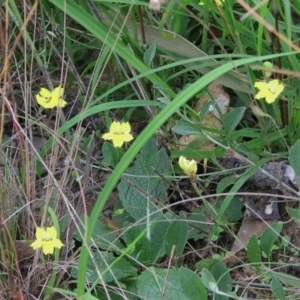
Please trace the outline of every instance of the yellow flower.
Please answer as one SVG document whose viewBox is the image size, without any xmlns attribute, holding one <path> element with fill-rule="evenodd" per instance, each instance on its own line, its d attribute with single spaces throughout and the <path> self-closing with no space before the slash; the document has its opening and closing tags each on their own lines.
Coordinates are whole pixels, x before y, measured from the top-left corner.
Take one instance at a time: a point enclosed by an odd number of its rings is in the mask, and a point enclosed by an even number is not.
<svg viewBox="0 0 300 300">
<path fill-rule="evenodd" d="M 37 227 L 35 237 L 36 235 L 36 240 L 30 245 L 33 249 L 34 250 L 38 248 L 42 248 L 43 253 L 46 254 L 53 254 L 54 250 L 54 248 L 58 248 L 60 249 L 63 245 L 63 244 L 60 240 L 56 238 L 57 236 L 57 232 L 54 226 L 50 226 L 52 227 L 47 227 L 46 229 L 39 227 Z"/>
<path fill-rule="evenodd" d="M 57 106 L 59 107 L 63 107 L 66 106 L 67 102 L 63 99 L 62 98 L 64 92 L 64 88 L 57 86 L 51 93 L 48 89 L 44 88 L 41 88 L 40 92 L 36 95 L 36 99 L 39 105 L 40 105 L 45 108 L 53 108 Z"/>
<path fill-rule="evenodd" d="M 197 162 L 194 160 L 188 160 L 183 156 L 182 155 L 179 159 L 179 165 L 185 174 L 191 177 L 194 177 L 197 171 Z"/>
<path fill-rule="evenodd" d="M 279 82 L 279 80 L 275 79 L 277 80 L 272 80 L 269 82 L 268 83 L 264 82 L 256 82 L 254 85 L 255 87 L 259 89 L 259 91 L 256 95 L 255 98 L 258 99 L 265 98 L 267 103 L 273 103 L 276 99 L 281 93 L 284 89 L 284 85 Z"/>
<path fill-rule="evenodd" d="M 130 124 L 128 122 L 122 123 L 114 121 L 112 123 L 110 127 L 110 131 L 109 132 L 104 134 L 102 138 L 106 140 L 112 140 L 113 142 L 114 147 L 120 147 L 122 146 L 124 142 L 128 142 L 132 140 L 133 136 L 130 134 L 131 128 Z"/>
<path fill-rule="evenodd" d="M 215 0 L 215 2 L 218 6 L 222 6 L 224 2 L 224 0 Z M 202 0 L 200 0 L 199 5 L 204 6 L 205 5 Z"/>
</svg>

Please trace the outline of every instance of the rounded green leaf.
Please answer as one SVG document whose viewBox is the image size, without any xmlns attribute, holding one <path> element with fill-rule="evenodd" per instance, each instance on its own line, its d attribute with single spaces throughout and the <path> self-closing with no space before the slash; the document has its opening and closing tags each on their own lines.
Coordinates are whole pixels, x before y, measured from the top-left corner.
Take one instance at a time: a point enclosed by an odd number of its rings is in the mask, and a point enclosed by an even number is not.
<svg viewBox="0 0 300 300">
<path fill-rule="evenodd" d="M 257 263 L 261 263 L 261 259 L 260 250 L 257 239 L 255 234 L 253 234 L 249 240 L 249 242 L 247 248 L 247 255 L 251 263 L 255 263 L 255 267 L 258 268 L 260 264 Z"/>
<path fill-rule="evenodd" d="M 264 251 L 268 258 L 270 257 L 272 248 L 274 244 L 278 237 L 278 236 L 282 229 L 283 225 L 281 222 L 277 222 L 279 223 L 276 223 L 267 228 L 263 233 L 261 237 L 261 247 L 263 251 Z"/>
<path fill-rule="evenodd" d="M 202 280 L 197 274 L 190 270 L 186 268 L 182 267 L 181 269 L 180 267 L 180 281 L 183 292 L 189 299 L 193 300 L 197 300 L 201 299 L 202 300 L 206 300 L 207 298 L 207 292 L 204 284 Z"/>
<path fill-rule="evenodd" d="M 165 238 L 165 249 L 166 253 L 170 256 L 171 255 L 173 246 L 175 246 L 175 250 L 174 254 L 175 256 L 179 256 L 182 254 L 186 244 L 188 235 L 188 226 L 187 224 L 185 215 L 181 215 L 173 221 L 169 227 Z"/>
<path fill-rule="evenodd" d="M 271 282 L 271 290 L 273 294 L 277 299 L 282 300 L 286 299 L 285 294 L 285 292 L 280 282 L 277 278 L 273 278 Z"/>
</svg>

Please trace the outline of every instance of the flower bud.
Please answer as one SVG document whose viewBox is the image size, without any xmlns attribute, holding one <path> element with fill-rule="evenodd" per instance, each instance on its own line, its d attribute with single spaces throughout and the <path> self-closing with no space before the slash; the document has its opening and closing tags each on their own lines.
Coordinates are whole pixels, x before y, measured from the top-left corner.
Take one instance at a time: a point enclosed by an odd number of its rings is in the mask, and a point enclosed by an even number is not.
<svg viewBox="0 0 300 300">
<path fill-rule="evenodd" d="M 150 0 L 149 3 L 149 8 L 156 11 L 159 11 L 160 9 L 161 4 L 165 3 L 164 2 L 164 0 Z"/>
<path fill-rule="evenodd" d="M 267 61 L 262 64 L 267 68 L 268 68 L 272 69 L 274 66 L 271 62 Z M 271 77 L 272 73 L 271 71 L 263 71 L 264 75 L 265 78 L 268 79 Z"/>
<path fill-rule="evenodd" d="M 262 111 L 260 107 L 253 105 L 250 106 L 250 107 L 253 113 L 256 117 L 265 117 L 270 118 L 270 115 L 267 114 Z"/>
<path fill-rule="evenodd" d="M 195 177 L 195 175 L 197 171 L 197 162 L 194 160 L 188 160 L 183 156 L 182 155 L 179 159 L 179 165 L 183 171 L 186 175 L 191 177 Z"/>
</svg>

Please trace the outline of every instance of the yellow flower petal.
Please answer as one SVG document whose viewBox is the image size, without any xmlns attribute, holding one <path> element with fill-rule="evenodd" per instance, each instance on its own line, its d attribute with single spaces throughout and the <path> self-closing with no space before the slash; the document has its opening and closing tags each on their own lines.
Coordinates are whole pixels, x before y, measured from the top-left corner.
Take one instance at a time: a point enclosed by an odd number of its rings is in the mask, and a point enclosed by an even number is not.
<svg viewBox="0 0 300 300">
<path fill-rule="evenodd" d="M 263 90 L 259 91 L 256 95 L 255 98 L 258 99 L 269 97 L 269 96 L 271 93 L 267 90 Z"/>
<path fill-rule="evenodd" d="M 35 235 L 37 240 L 42 240 L 44 237 L 44 230 L 45 232 L 44 228 L 38 227 L 37 227 Z"/>
<path fill-rule="evenodd" d="M 38 249 L 36 248 L 41 248 L 42 246 L 42 240 L 37 240 L 35 241 L 30 245 L 33 249 L 34 250 Z"/>
<path fill-rule="evenodd" d="M 120 132 L 121 128 L 121 126 L 120 122 L 113 121 L 111 125 L 110 126 L 110 132 L 115 133 Z"/>
<path fill-rule="evenodd" d="M 54 252 L 54 246 L 52 241 L 44 241 L 43 243 L 42 250 L 45 255 L 49 254 L 53 254 Z"/>
<path fill-rule="evenodd" d="M 64 88 L 63 88 L 59 86 L 57 87 L 51 92 L 51 96 L 54 97 L 61 98 L 64 92 Z"/>
<path fill-rule="evenodd" d="M 103 139 L 108 140 L 113 140 L 114 136 L 115 135 L 110 132 L 106 133 L 102 136 Z"/>
<path fill-rule="evenodd" d="M 41 88 L 41 91 L 39 93 L 42 97 L 46 98 L 50 98 L 51 97 L 51 93 L 48 89 L 44 88 Z"/>
<path fill-rule="evenodd" d="M 57 106 L 60 107 L 65 107 L 67 104 L 67 102 L 63 99 L 59 99 Z"/>
<path fill-rule="evenodd" d="M 54 239 L 53 242 L 53 246 L 56 248 L 60 248 L 65 245 L 58 239 Z"/>
<path fill-rule="evenodd" d="M 51 101 L 49 101 L 53 104 L 51 105 L 55 105 L 53 107 L 57 106 L 58 107 L 65 107 L 67 103 L 64 99 L 55 97 L 51 97 Z"/>
<path fill-rule="evenodd" d="M 123 137 L 125 142 L 128 142 L 132 140 L 133 138 L 134 137 L 130 134 L 128 133 L 125 133 Z"/>
<path fill-rule="evenodd" d="M 284 90 L 284 85 L 280 84 L 279 80 L 273 80 L 269 82 L 268 85 L 271 92 L 278 95 Z"/>
<path fill-rule="evenodd" d="M 123 134 L 124 133 L 129 133 L 131 131 L 131 127 L 129 123 L 130 122 L 126 122 L 121 124 Z"/>
<path fill-rule="evenodd" d="M 57 232 L 54 226 L 50 226 L 52 227 L 47 227 L 46 230 L 46 232 L 48 239 L 56 239 L 57 235 Z"/>
<path fill-rule="evenodd" d="M 276 95 L 275 95 L 271 93 L 265 97 L 267 103 L 269 104 L 273 103 L 276 99 L 277 98 Z"/>
<path fill-rule="evenodd" d="M 113 139 L 113 143 L 114 147 L 121 147 L 123 145 L 124 141 L 124 137 L 121 135 L 115 135 Z"/>
<path fill-rule="evenodd" d="M 254 87 L 258 88 L 259 90 L 268 89 L 268 84 L 265 82 L 255 82 Z"/>
</svg>

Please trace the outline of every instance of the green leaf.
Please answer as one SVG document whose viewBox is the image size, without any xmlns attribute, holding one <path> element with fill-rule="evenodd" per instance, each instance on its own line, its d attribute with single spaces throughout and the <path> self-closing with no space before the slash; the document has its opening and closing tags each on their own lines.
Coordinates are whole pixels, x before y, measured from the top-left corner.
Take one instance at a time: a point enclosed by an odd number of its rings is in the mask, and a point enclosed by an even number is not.
<svg viewBox="0 0 300 300">
<path fill-rule="evenodd" d="M 161 215 L 153 224 L 150 229 L 149 236 L 144 236 L 136 243 L 134 251 L 131 253 L 131 257 L 138 258 L 140 262 L 147 264 L 151 264 L 155 263 L 159 259 L 166 255 L 164 244 L 165 236 L 170 223 L 166 215 Z M 140 225 L 125 223 L 123 227 L 127 229 L 124 234 L 124 239 L 127 245 L 131 244 L 136 238 L 144 229 L 145 227 L 144 225 Z"/>
<path fill-rule="evenodd" d="M 132 276 L 137 276 L 137 269 L 130 264 L 126 259 L 122 258 L 115 264 L 112 263 L 116 260 L 114 254 L 106 252 L 97 252 L 93 252 L 93 258 L 89 257 L 88 262 L 88 269 L 86 275 L 87 280 L 93 282 L 99 280 L 99 272 L 103 276 L 103 280 L 107 283 L 107 282 L 111 282 L 122 279 Z M 78 270 L 77 266 L 71 269 L 71 274 L 74 278 L 78 278 Z M 111 267 L 107 267 L 111 265 Z"/>
<path fill-rule="evenodd" d="M 255 234 L 253 234 L 249 240 L 247 248 L 247 255 L 251 263 L 253 263 L 256 269 L 258 269 L 261 264 L 261 259 L 260 250 L 257 239 Z"/>
<path fill-rule="evenodd" d="M 105 224 L 97 220 L 97 224 L 92 237 L 94 241 L 95 245 L 103 250 L 108 250 L 118 252 L 125 247 L 123 245 L 117 237 L 116 233 L 109 223 Z M 80 216 L 81 221 L 78 224 L 78 228 L 75 232 L 74 234 L 74 238 L 78 241 L 83 242 L 82 235 L 85 230 L 84 229 L 84 216 Z M 110 224 L 114 226 L 114 223 Z"/>
<path fill-rule="evenodd" d="M 230 222 L 236 222 L 243 218 L 243 214 L 242 210 L 244 206 L 244 204 L 240 201 L 238 197 L 235 196 L 231 201 L 228 206 L 225 213 L 226 219 Z"/>
<path fill-rule="evenodd" d="M 240 299 L 236 294 L 235 292 L 225 292 L 220 289 L 213 275 L 208 270 L 204 268 L 202 271 L 202 276 L 203 282 L 207 288 L 213 292 L 215 296 L 213 299 Z"/>
<path fill-rule="evenodd" d="M 136 284 L 136 280 L 134 280 L 131 278 L 126 279 L 126 278 L 122 280 L 122 296 L 118 294 L 114 288 L 109 288 L 108 290 L 107 286 L 101 285 L 100 287 L 99 285 L 94 289 L 92 290 L 92 294 L 96 296 L 95 300 L 109 299 L 110 300 L 140 300 L 140 299 L 137 294 Z M 83 300 L 88 300 L 87 296 L 85 293 Z M 78 299 L 75 296 L 74 299 Z"/>
<path fill-rule="evenodd" d="M 185 300 L 190 300 L 189 296 L 186 296 L 182 287 L 181 284 L 180 270 L 176 269 L 169 269 L 171 270 L 164 269 L 160 269 L 151 267 L 143 272 L 137 279 L 137 293 L 142 299 L 156 300 L 161 299 L 164 291 L 164 300 L 172 300 L 176 299 Z"/>
<path fill-rule="evenodd" d="M 277 278 L 273 278 L 271 282 L 271 290 L 273 294 L 277 299 L 281 300 L 285 300 L 285 292 L 280 282 Z"/>
<path fill-rule="evenodd" d="M 210 114 L 211 108 L 214 109 L 217 103 L 215 100 L 210 100 L 205 103 L 204 104 L 201 109 L 200 116 L 199 114 L 200 119 L 204 118 L 209 112 Z"/>
<path fill-rule="evenodd" d="M 172 127 L 172 131 L 177 134 L 182 135 L 199 134 L 197 135 L 201 134 L 201 125 L 199 124 L 192 124 L 184 120 L 179 120 L 177 124 L 176 125 Z"/>
<path fill-rule="evenodd" d="M 233 109 L 224 116 L 223 121 L 223 126 L 226 133 L 229 134 L 234 130 L 241 120 L 243 116 L 246 109 L 246 107 L 238 107 L 240 108 L 235 108 Z"/>
<path fill-rule="evenodd" d="M 267 256 L 269 260 L 270 257 L 272 248 L 280 233 L 282 229 L 283 225 L 281 222 L 276 222 L 278 223 L 273 224 L 264 231 L 262 235 L 260 240 L 262 249 L 265 253 Z"/>
<path fill-rule="evenodd" d="M 122 148 L 118 147 L 117 148 L 112 145 L 111 143 L 105 142 L 104 141 L 102 148 L 102 153 L 104 158 L 102 162 L 104 165 L 114 167 L 116 166 L 122 155 L 121 156 Z"/>
<path fill-rule="evenodd" d="M 300 227 L 300 211 L 299 209 L 295 209 L 291 207 L 286 207 L 287 211 L 293 218 L 296 223 L 297 223 L 298 227 Z"/>
<path fill-rule="evenodd" d="M 168 229 L 167 232 L 165 239 L 165 249 L 166 253 L 170 256 L 171 255 L 173 246 L 175 246 L 175 250 L 174 254 L 175 256 L 179 256 L 182 254 L 186 244 L 188 235 L 188 227 L 185 215 L 181 215 L 175 219 L 171 224 Z"/>
<path fill-rule="evenodd" d="M 200 271 L 202 271 L 205 267 L 205 269 L 210 270 L 217 261 L 216 259 L 203 259 L 196 263 L 195 268 Z"/>
<path fill-rule="evenodd" d="M 150 68 L 150 65 L 152 61 L 155 56 L 156 52 L 156 44 L 151 44 L 147 50 L 145 52 L 143 56 L 143 60 L 146 65 Z"/>
<path fill-rule="evenodd" d="M 153 262 L 155 255 L 154 251 L 152 250 L 151 243 L 144 234 L 141 238 L 135 245 L 131 253 L 130 254 L 134 259 L 138 258 L 141 263 L 148 264 Z M 130 223 L 124 223 L 124 228 L 129 228 L 125 231 L 124 236 L 124 240 L 126 244 L 126 245 L 130 245 L 136 238 L 138 236 L 142 233 L 146 226 L 142 225 L 138 225 Z"/>
<path fill-rule="evenodd" d="M 232 288 L 232 280 L 228 271 L 229 271 L 226 267 L 221 261 L 217 261 L 213 266 L 211 270 L 211 274 L 212 274 L 217 284 L 219 290 L 225 293 L 227 293 L 231 292 Z M 218 294 L 216 297 L 217 300 L 226 300 L 230 298 L 226 296 Z"/>
<path fill-rule="evenodd" d="M 203 282 L 205 286 L 209 289 L 211 289 L 211 283 L 215 284 L 216 286 L 217 284 L 212 274 L 205 268 L 204 268 L 201 273 Z"/>
<path fill-rule="evenodd" d="M 169 160 L 164 148 L 162 148 L 158 151 L 155 141 L 152 137 L 137 156 L 133 166 L 127 169 L 126 174 L 124 174 L 118 187 L 120 199 L 124 207 L 131 216 L 137 221 L 147 217 L 147 223 L 151 220 L 156 219 L 160 213 L 153 213 L 160 208 L 155 204 L 154 199 L 163 203 L 165 202 L 165 191 L 169 185 L 159 178 L 155 170 L 156 170 L 163 174 L 168 174 L 169 166 Z"/>
<path fill-rule="evenodd" d="M 300 289 L 300 279 L 293 276 L 282 273 L 275 272 L 271 271 L 273 278 L 276 278 L 282 282 L 286 285 L 288 285 L 295 288 Z"/>
<path fill-rule="evenodd" d="M 207 294 L 205 286 L 203 282 L 199 276 L 195 273 L 187 268 L 181 267 L 179 271 L 180 275 L 180 280 L 181 286 L 185 295 L 190 299 L 193 300 L 197 300 L 201 299 L 202 300 L 206 300 L 207 298 Z"/>
<path fill-rule="evenodd" d="M 196 241 L 200 239 L 202 239 L 208 236 L 208 230 L 207 221 L 208 217 L 201 208 L 196 208 L 188 217 L 189 230 L 188 239 L 194 239 L 194 241 Z"/>
<path fill-rule="evenodd" d="M 289 155 L 289 161 L 296 174 L 297 178 L 298 185 L 300 186 L 300 140 L 298 140 L 291 148 L 290 146 Z"/>
<path fill-rule="evenodd" d="M 224 231 L 223 227 L 219 225 L 216 223 L 212 226 L 211 231 L 211 235 L 210 239 L 213 241 L 217 241 L 219 238 L 219 234 L 223 232 Z M 213 213 L 212 211 L 208 210 L 208 213 Z"/>
<path fill-rule="evenodd" d="M 237 177 L 229 176 L 230 177 L 225 177 L 221 179 L 217 185 L 216 195 L 217 194 L 222 193 L 226 190 L 225 189 L 232 185 L 237 181 Z"/>
<path fill-rule="evenodd" d="M 228 194 L 225 198 L 218 213 L 217 220 L 220 222 L 222 222 L 223 215 L 224 215 L 230 203 L 234 197 L 234 193 L 238 192 L 240 189 L 251 176 L 257 172 L 259 166 L 264 164 L 264 160 L 262 160 L 256 165 L 258 166 L 252 166 L 241 175 L 240 175 L 238 179 L 234 185 L 230 190 Z"/>
<path fill-rule="evenodd" d="M 166 255 L 164 243 L 166 234 L 171 220 L 174 218 L 172 214 L 166 213 L 156 220 L 154 224 L 152 225 L 151 230 L 151 247 L 153 255 L 155 252 L 154 260 L 153 258 L 152 262 L 156 262 L 157 261 Z"/>
</svg>

